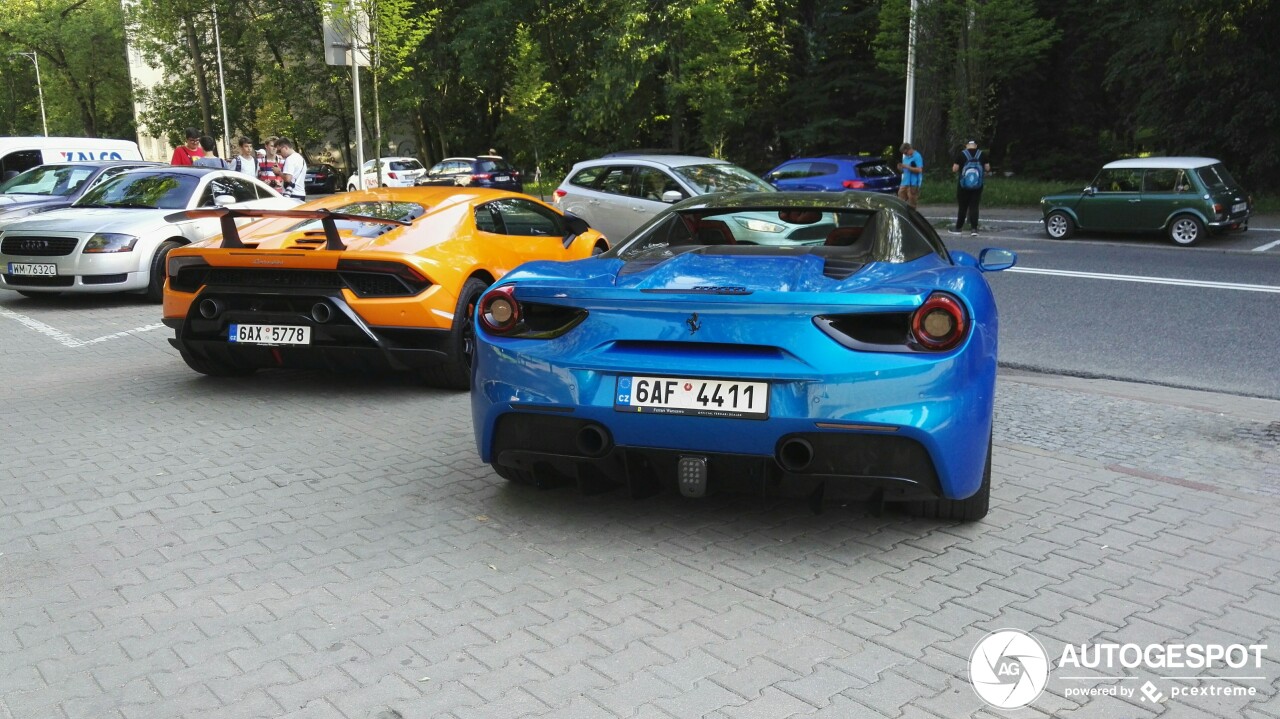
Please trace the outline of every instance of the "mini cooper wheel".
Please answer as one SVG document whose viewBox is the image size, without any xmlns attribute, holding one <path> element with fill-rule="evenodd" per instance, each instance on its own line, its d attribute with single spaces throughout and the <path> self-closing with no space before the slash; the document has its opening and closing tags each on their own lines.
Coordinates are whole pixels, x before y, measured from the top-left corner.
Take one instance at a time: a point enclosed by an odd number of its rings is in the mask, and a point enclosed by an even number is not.
<svg viewBox="0 0 1280 719">
<path fill-rule="evenodd" d="M 152 258 L 150 265 L 150 277 L 146 292 L 147 299 L 153 302 L 161 302 L 163 298 L 163 290 L 167 274 L 167 256 L 172 249 L 179 247 L 182 243 L 170 239 L 160 244 Z"/>
<path fill-rule="evenodd" d="M 228 364 L 208 358 L 198 357 L 185 351 L 181 353 L 182 358 L 191 369 L 202 374 L 213 377 L 239 377 L 248 376 L 256 372 L 256 368 L 250 367 L 246 368 Z"/>
<path fill-rule="evenodd" d="M 468 390 L 471 383 L 471 368 L 476 340 L 475 335 L 474 317 L 476 305 L 488 285 L 483 281 L 473 278 L 465 282 L 459 295 L 448 343 L 448 359 L 440 364 L 424 368 L 421 372 L 422 379 L 431 386 L 449 389 Z"/>
<path fill-rule="evenodd" d="M 985 464 L 981 484 L 977 492 L 968 498 L 959 500 L 943 499 L 910 502 L 906 503 L 905 509 L 908 514 L 919 517 L 966 522 L 980 520 L 988 514 L 989 508 L 991 477 L 991 441 L 989 440 Z"/>
<path fill-rule="evenodd" d="M 1180 246 L 1193 246 L 1203 239 L 1206 233 L 1205 225 L 1196 217 L 1189 215 L 1181 215 L 1173 219 L 1167 229 L 1168 238 L 1173 243 Z"/>
<path fill-rule="evenodd" d="M 1050 238 L 1057 240 L 1069 239 L 1074 233 L 1076 228 L 1073 220 L 1067 213 L 1060 211 L 1052 211 L 1045 217 L 1045 226 L 1046 232 Z"/>
</svg>

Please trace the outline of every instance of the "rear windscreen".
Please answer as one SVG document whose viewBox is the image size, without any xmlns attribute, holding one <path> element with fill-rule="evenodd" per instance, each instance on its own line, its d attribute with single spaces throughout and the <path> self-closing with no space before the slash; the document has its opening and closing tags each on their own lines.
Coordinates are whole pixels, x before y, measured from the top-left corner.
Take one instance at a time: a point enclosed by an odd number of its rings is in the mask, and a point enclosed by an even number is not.
<svg viewBox="0 0 1280 719">
<path fill-rule="evenodd" d="M 820 251 L 824 255 L 843 256 L 863 262 L 904 262 L 929 254 L 944 253 L 913 222 L 889 210 L 776 207 L 769 208 L 719 208 L 669 212 L 643 228 L 617 250 L 623 260 L 661 259 L 695 249 L 711 254 L 731 246 L 735 252 L 746 246 L 764 254 L 774 249 L 780 255 Z"/>
<path fill-rule="evenodd" d="M 867 163 L 859 164 L 858 169 L 860 176 L 868 178 L 883 178 L 892 177 L 896 175 L 895 171 L 888 165 L 882 162 Z"/>
<path fill-rule="evenodd" d="M 420 170 L 424 169 L 422 164 L 416 160 L 403 160 L 401 161 L 392 161 L 388 163 L 390 170 L 407 171 Z"/>
<path fill-rule="evenodd" d="M 512 169 L 510 164 L 506 161 L 501 159 L 485 159 L 476 161 L 476 172 L 491 173 L 495 172 L 510 173 Z"/>
<path fill-rule="evenodd" d="M 1237 187 L 1234 179 L 1226 169 L 1223 164 L 1219 163 L 1205 167 L 1199 168 L 1195 171 L 1207 187 L 1211 190 L 1219 190 Z"/>
</svg>

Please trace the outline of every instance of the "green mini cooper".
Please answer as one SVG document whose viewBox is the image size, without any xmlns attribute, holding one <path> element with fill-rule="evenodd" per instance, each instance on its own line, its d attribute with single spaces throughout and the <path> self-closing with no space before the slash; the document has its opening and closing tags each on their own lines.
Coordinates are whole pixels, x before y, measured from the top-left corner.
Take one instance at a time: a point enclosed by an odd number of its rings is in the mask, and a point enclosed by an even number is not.
<svg viewBox="0 0 1280 719">
<path fill-rule="evenodd" d="M 1047 234 L 1054 239 L 1067 239 L 1077 230 L 1127 233 L 1164 232 L 1170 241 L 1181 246 L 1196 245 L 1211 231 L 1244 230 L 1252 213 L 1252 202 L 1220 161 L 1199 157 L 1153 157 L 1120 160 L 1106 164 L 1090 185 L 1081 190 L 1045 196 L 1040 200 Z"/>
</svg>

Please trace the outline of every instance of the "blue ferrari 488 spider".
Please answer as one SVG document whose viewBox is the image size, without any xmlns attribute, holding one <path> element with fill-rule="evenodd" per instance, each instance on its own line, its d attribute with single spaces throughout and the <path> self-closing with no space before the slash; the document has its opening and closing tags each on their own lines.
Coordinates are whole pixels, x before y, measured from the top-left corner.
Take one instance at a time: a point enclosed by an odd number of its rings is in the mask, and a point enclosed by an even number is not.
<svg viewBox="0 0 1280 719">
<path fill-rule="evenodd" d="M 606 254 L 572 263 L 536 262 L 524 265 L 492 286 L 478 303 L 472 401 L 479 453 L 501 476 L 513 482 L 547 486 L 575 482 L 587 492 L 620 485 L 639 497 L 673 486 L 691 498 L 722 490 L 807 497 L 817 505 L 825 499 L 901 502 L 915 515 L 970 521 L 986 516 L 989 498 L 992 419 L 997 360 L 997 310 L 983 272 L 1011 268 L 1017 257 L 1007 250 L 985 249 L 979 258 L 947 249 L 927 221 L 895 197 L 856 193 L 765 193 L 704 196 L 673 205 Z"/>
</svg>

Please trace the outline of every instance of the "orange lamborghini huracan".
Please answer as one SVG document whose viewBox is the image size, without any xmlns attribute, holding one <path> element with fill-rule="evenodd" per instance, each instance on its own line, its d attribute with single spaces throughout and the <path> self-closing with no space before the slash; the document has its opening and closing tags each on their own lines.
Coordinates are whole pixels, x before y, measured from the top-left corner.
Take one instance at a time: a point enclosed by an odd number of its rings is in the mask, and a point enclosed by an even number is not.
<svg viewBox="0 0 1280 719">
<path fill-rule="evenodd" d="M 173 250 L 168 257 L 163 309 L 165 324 L 176 331 L 172 342 L 192 370 L 214 376 L 247 375 L 263 367 L 417 371 L 430 385 L 468 389 L 474 338 L 474 306 L 484 289 L 516 266 L 529 260 L 574 260 L 600 253 L 608 248 L 605 238 L 579 218 L 565 214 L 529 196 L 506 191 L 449 187 L 410 187 L 345 193 L 321 198 L 287 210 L 203 209 L 178 214 L 221 218 L 222 236 Z"/>
</svg>

